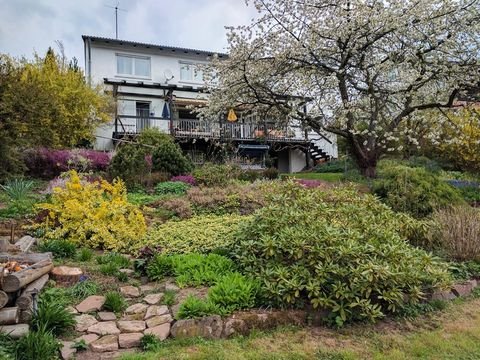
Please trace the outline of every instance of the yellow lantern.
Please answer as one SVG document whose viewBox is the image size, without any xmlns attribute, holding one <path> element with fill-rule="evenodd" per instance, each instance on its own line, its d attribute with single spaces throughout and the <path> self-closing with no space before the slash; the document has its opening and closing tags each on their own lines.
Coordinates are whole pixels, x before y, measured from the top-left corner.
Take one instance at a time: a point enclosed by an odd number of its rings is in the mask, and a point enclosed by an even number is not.
<svg viewBox="0 0 480 360">
<path fill-rule="evenodd" d="M 237 121 L 237 117 L 235 113 L 233 108 L 229 110 L 228 114 L 227 119 L 229 122 L 233 122 Z"/>
</svg>

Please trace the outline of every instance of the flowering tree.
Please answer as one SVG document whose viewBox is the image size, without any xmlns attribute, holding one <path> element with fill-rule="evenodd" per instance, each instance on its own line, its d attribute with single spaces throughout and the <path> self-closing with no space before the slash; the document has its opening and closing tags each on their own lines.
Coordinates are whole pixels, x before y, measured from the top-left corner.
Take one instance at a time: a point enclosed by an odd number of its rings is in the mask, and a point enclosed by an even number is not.
<svg viewBox="0 0 480 360">
<path fill-rule="evenodd" d="M 229 108 L 248 109 L 266 118 L 285 119 L 296 119 L 304 126 L 320 132 L 325 130 L 346 138 L 352 153 L 364 175 L 373 177 L 378 159 L 384 153 L 398 149 L 400 132 L 415 141 L 410 128 L 401 125 L 408 119 L 412 122 L 421 121 L 421 110 L 451 107 L 461 92 L 477 85 L 480 79 L 479 64 L 480 2 L 473 0 L 276 0 L 246 0 L 255 5 L 260 15 L 249 25 L 229 29 L 229 58 L 225 60 L 213 59 L 206 77 L 211 96 L 209 106 L 201 111 L 204 117 L 225 113 Z"/>
</svg>

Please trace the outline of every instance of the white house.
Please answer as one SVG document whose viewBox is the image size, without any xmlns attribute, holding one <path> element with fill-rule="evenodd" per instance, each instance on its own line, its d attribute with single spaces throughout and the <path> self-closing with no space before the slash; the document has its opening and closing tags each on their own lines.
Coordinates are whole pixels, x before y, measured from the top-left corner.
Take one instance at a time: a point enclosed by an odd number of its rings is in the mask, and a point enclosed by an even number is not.
<svg viewBox="0 0 480 360">
<path fill-rule="evenodd" d="M 184 151 L 190 154 L 195 162 L 202 162 L 209 158 L 222 155 L 240 163 L 252 167 L 265 166 L 265 159 L 271 159 L 281 172 L 298 172 L 315 161 L 337 157 L 336 137 L 330 134 L 320 135 L 313 133 L 306 133 L 301 127 L 294 124 L 281 128 L 263 119 L 239 114 L 236 122 L 230 122 L 225 119 L 217 119 L 209 121 L 197 119 L 190 107 L 206 104 L 207 94 L 201 93 L 204 84 L 201 70 L 197 68 L 198 64 L 206 64 L 213 55 L 213 52 L 143 43 L 83 35 L 86 79 L 93 85 L 102 84 L 117 101 L 117 110 L 110 123 L 97 130 L 95 148 L 107 150 L 113 149 L 118 141 L 127 138 L 133 138 L 144 129 L 154 127 L 173 135 Z M 217 54 L 221 58 L 227 54 Z"/>
</svg>

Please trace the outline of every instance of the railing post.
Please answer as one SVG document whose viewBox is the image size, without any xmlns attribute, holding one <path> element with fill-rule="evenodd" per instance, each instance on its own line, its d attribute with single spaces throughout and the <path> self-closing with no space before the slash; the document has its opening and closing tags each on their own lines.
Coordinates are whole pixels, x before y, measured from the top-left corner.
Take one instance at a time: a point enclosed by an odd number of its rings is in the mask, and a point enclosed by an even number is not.
<svg viewBox="0 0 480 360">
<path fill-rule="evenodd" d="M 119 115 L 115 116 L 115 125 L 114 123 L 115 127 L 115 136 L 118 136 L 118 116 Z"/>
</svg>

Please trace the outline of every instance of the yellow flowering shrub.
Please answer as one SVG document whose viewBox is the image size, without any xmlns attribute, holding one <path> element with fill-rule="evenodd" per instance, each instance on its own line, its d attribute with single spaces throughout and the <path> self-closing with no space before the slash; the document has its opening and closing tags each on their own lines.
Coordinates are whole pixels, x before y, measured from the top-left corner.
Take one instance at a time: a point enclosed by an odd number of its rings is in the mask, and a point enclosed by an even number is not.
<svg viewBox="0 0 480 360">
<path fill-rule="evenodd" d="M 85 182 L 74 170 L 68 173 L 65 188 L 54 188 L 50 203 L 37 204 L 37 209 L 48 213 L 41 223 L 35 225 L 36 228 L 44 228 L 46 239 L 66 239 L 76 244 L 93 248 L 100 248 L 118 251 L 129 249 L 142 239 L 146 232 L 146 223 L 143 215 L 137 207 L 127 201 L 127 192 L 124 184 L 120 179 L 110 183 L 104 180 L 92 182 Z"/>
</svg>

